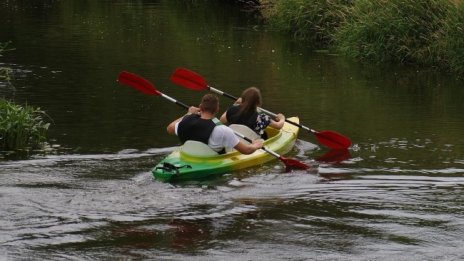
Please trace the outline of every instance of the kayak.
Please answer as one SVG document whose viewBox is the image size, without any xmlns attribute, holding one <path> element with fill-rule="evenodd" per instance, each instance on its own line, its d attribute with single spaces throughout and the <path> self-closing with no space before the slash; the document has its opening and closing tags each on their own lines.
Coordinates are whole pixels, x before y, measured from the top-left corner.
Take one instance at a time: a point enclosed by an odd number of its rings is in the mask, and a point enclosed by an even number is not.
<svg viewBox="0 0 464 261">
<path fill-rule="evenodd" d="M 177 148 L 154 167 L 152 171 L 154 179 L 165 182 L 171 182 L 201 179 L 213 175 L 218 175 L 237 170 L 257 166 L 276 159 L 276 157 L 261 149 L 249 155 L 242 154 L 236 150 L 232 150 L 224 154 L 218 154 L 211 149 L 205 144 L 198 142 L 187 141 L 185 144 Z M 293 147 L 297 137 L 299 129 L 297 126 L 290 124 L 286 122 L 280 131 L 271 127 L 267 127 L 266 131 L 269 138 L 264 141 L 264 146 L 270 150 L 282 154 L 288 153 Z M 256 135 L 253 131 L 242 125 L 239 125 L 231 128 L 237 132 L 251 138 L 251 132 Z M 288 120 L 299 124 L 299 117 L 293 117 Z"/>
</svg>

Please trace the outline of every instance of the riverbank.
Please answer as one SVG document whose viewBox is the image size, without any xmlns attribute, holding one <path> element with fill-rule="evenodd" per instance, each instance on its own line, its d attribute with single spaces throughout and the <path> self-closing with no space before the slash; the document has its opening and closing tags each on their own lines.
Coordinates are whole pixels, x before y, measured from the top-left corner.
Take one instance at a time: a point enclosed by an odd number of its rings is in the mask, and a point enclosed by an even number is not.
<svg viewBox="0 0 464 261">
<path fill-rule="evenodd" d="M 46 133 L 50 124 L 45 122 L 43 118 L 44 112 L 39 109 L 41 108 L 35 108 L 28 105 L 22 106 L 13 103 L 0 97 L 0 151 L 12 151 L 36 149 L 41 147 L 46 140 Z"/>
<path fill-rule="evenodd" d="M 42 147 L 46 139 L 46 135 L 49 125 L 43 118 L 46 112 L 28 105 L 22 106 L 18 105 L 11 101 L 9 101 L 2 97 L 0 97 L 0 155 L 7 151 L 13 152 L 26 151 Z M 3 66 L 0 66 L 0 83 L 2 82 L 6 84 L 0 84 L 0 87 L 5 86 L 9 87 L 10 83 L 11 68 Z M 9 42 L 5 43 L 0 43 L 0 58 L 3 53 L 12 49 L 8 49 Z"/>
<path fill-rule="evenodd" d="M 305 42 L 316 48 L 326 48 L 351 58 L 378 63 L 390 62 L 435 67 L 463 75 L 464 69 L 464 8 L 463 1 L 437 0 L 418 1 L 412 0 L 394 0 L 390 1 L 376 0 L 372 1 L 364 0 L 353 1 L 347 0 L 324 1 L 308 0 L 261 0 L 261 11 L 267 24 L 272 28 L 287 33 L 297 40 Z"/>
</svg>

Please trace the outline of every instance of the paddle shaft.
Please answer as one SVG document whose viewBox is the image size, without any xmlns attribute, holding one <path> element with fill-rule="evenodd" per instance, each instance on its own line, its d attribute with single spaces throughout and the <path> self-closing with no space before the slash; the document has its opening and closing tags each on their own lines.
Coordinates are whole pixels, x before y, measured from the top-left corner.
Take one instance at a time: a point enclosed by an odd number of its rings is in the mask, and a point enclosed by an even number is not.
<svg viewBox="0 0 464 261">
<path fill-rule="evenodd" d="M 161 92 L 161 97 L 162 97 L 186 109 L 189 109 L 189 106 L 188 105 L 173 98 L 169 96 L 162 93 Z"/>
</svg>

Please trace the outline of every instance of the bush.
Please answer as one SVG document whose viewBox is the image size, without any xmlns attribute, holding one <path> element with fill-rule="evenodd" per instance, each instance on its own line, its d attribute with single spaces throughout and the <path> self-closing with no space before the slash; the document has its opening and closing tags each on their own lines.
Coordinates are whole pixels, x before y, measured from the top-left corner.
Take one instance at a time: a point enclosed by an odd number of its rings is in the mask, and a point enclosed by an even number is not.
<svg viewBox="0 0 464 261">
<path fill-rule="evenodd" d="M 40 147 L 46 139 L 46 133 L 50 124 L 43 121 L 42 116 L 46 114 L 38 108 L 34 108 L 27 105 L 23 107 L 12 103 L 0 98 L 0 149 L 4 151 L 9 150 L 27 149 L 32 147 L 32 149 Z"/>
<path fill-rule="evenodd" d="M 447 60 L 449 64 L 451 70 L 460 73 L 464 73 L 464 4 L 462 3 L 457 6 L 455 14 L 451 15 L 448 24 L 448 29 L 446 39 L 446 48 L 445 46 Z"/>
<path fill-rule="evenodd" d="M 352 1 L 346 0 L 277 0 L 273 5 L 267 15 L 270 24 L 277 29 L 288 32 L 293 34 L 296 39 L 308 41 L 314 44 L 326 46 L 332 41 L 332 35 L 338 27 L 345 19 Z"/>
<path fill-rule="evenodd" d="M 448 0 L 357 0 L 352 9 L 350 19 L 334 35 L 337 46 L 341 53 L 358 58 L 372 60 L 377 62 L 392 61 L 404 63 L 411 62 L 425 64 L 436 64 L 441 56 L 440 49 L 446 29 L 446 24 L 452 5 Z"/>
</svg>

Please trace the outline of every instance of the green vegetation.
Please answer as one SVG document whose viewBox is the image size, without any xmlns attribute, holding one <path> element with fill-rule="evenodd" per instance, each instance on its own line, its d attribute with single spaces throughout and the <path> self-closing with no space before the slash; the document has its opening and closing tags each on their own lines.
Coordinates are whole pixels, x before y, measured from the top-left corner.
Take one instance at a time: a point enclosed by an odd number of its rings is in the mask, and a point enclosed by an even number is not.
<svg viewBox="0 0 464 261">
<path fill-rule="evenodd" d="M 7 151 L 5 150 L 32 149 L 40 147 L 46 138 L 46 133 L 50 124 L 45 122 L 42 117 L 45 113 L 38 108 L 34 108 L 27 105 L 23 107 L 12 103 L 4 99 L 0 98 L 0 150 Z"/>
<path fill-rule="evenodd" d="M 326 45 L 331 42 L 331 36 L 343 21 L 345 21 L 349 10 L 350 2 L 346 0 L 282 0 L 274 3 L 268 14 L 270 24 L 279 29 L 292 34 L 296 38 L 300 40 L 306 40 L 318 45 Z"/>
<path fill-rule="evenodd" d="M 446 46 L 445 48 L 446 52 L 445 56 L 447 60 L 447 63 L 452 70 L 462 74 L 464 74 L 464 4 L 461 3 L 455 10 L 455 14 L 451 15 L 449 21 L 447 25 Z"/>
<path fill-rule="evenodd" d="M 451 3 L 439 0 L 425 0 L 421 1 L 411 0 L 358 0 L 352 9 L 350 17 L 345 25 L 338 30 L 334 36 L 339 50 L 343 53 L 353 57 L 381 62 L 387 61 L 402 62 L 409 62 L 429 64 L 434 64 L 440 55 L 438 48 L 445 34 L 445 27 Z"/>
<path fill-rule="evenodd" d="M 464 74 L 464 8 L 462 1 L 440 0 L 358 0 L 354 1 L 344 0 L 273 0 L 264 13 L 273 27 L 283 31 L 292 33 L 296 38 L 306 41 L 312 45 L 335 49 L 341 54 L 363 60 L 378 62 L 390 62 L 409 63 L 446 68 Z"/>
<path fill-rule="evenodd" d="M 34 108 L 27 105 L 23 107 L 12 103 L 0 97 L 0 150 L 3 151 L 11 150 L 34 149 L 40 147 L 46 139 L 46 133 L 50 124 L 43 121 L 42 116 L 46 114 L 38 108 Z M 9 81 L 10 68 L 6 67 L 0 67 L 0 81 Z M 0 42 L 0 56 L 6 49 L 9 43 L 2 44 Z"/>
<path fill-rule="evenodd" d="M 0 66 L 0 80 L 4 80 L 8 81 L 9 80 L 9 76 L 11 71 L 11 69 L 7 67 Z M 0 43 L 0 58 L 2 55 L 2 53 L 6 51 L 9 43 L 8 42 L 6 43 Z"/>
</svg>

